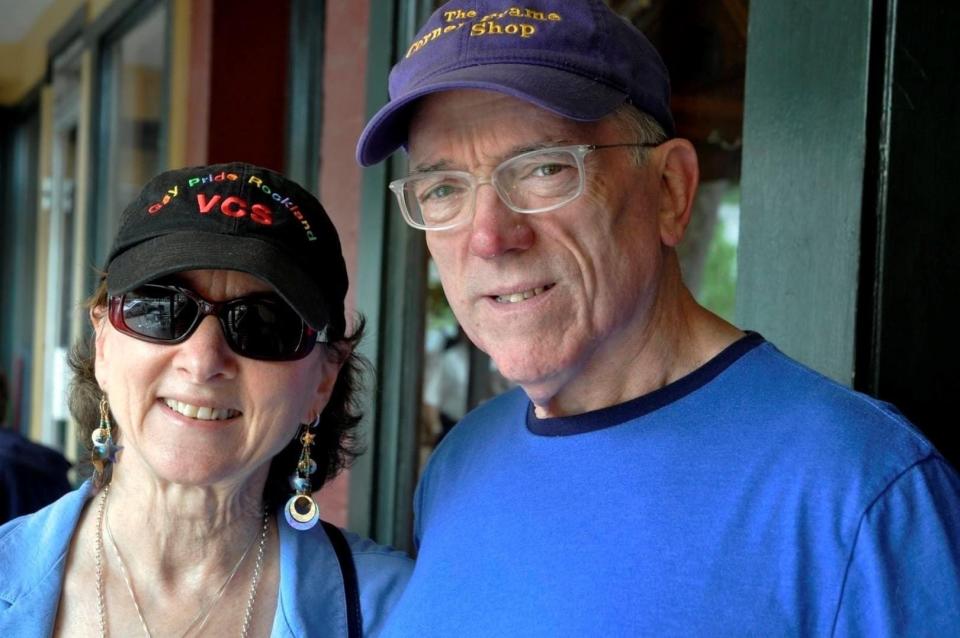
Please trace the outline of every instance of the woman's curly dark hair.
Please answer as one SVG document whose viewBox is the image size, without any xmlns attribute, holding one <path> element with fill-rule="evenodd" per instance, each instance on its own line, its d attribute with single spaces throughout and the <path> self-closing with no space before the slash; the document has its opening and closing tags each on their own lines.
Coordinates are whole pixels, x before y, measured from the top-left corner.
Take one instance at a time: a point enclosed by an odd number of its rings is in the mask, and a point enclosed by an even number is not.
<svg viewBox="0 0 960 638">
<path fill-rule="evenodd" d="M 342 361 L 342 365 L 327 404 L 321 414 L 319 423 L 315 430 L 316 437 L 310 453 L 317 466 L 317 471 L 312 477 L 314 491 L 349 466 L 364 449 L 356 429 L 362 417 L 360 398 L 363 374 L 368 367 L 368 362 L 355 351 L 364 333 L 365 322 L 362 316 L 357 315 L 353 332 L 330 344 L 320 345 L 333 361 Z M 91 434 L 99 426 L 99 403 L 102 392 L 95 378 L 94 334 L 79 340 L 69 353 L 68 362 L 73 375 L 69 395 L 69 408 L 78 425 L 78 435 L 88 451 L 92 450 Z M 288 478 L 294 473 L 302 448 L 297 434 L 285 448 L 272 459 L 263 495 L 265 503 L 272 507 L 284 502 L 292 493 Z M 107 290 L 105 278 L 101 278 L 98 288 L 85 304 L 87 310 L 105 313 L 107 305 Z M 120 431 L 111 414 L 111 424 L 115 432 Z M 106 484 L 110 479 L 109 469 L 101 480 Z"/>
</svg>

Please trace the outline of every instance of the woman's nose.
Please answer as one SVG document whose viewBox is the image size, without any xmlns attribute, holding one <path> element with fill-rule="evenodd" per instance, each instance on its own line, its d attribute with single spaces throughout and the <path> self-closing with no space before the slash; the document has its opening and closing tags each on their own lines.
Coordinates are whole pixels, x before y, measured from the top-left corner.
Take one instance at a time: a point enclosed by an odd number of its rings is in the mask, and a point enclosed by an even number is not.
<svg viewBox="0 0 960 638">
<path fill-rule="evenodd" d="M 234 378 L 237 370 L 237 356 L 229 347 L 220 322 L 216 316 L 208 315 L 202 319 L 200 323 L 187 340 L 175 346 L 178 350 L 175 361 L 177 367 L 190 377 L 191 382 L 202 383 L 217 378 Z"/>
</svg>

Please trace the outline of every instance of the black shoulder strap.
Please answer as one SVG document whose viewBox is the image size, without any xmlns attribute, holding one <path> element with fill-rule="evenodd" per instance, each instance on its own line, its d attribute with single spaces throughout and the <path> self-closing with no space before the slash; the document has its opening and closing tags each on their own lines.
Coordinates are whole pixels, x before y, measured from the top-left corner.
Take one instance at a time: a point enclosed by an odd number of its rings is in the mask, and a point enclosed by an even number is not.
<svg viewBox="0 0 960 638">
<path fill-rule="evenodd" d="M 346 539 L 338 527 L 325 521 L 321 522 L 334 548 L 339 563 L 344 585 L 344 593 L 346 602 L 347 622 L 347 638 L 362 638 L 362 621 L 357 574 L 351 551 Z"/>
</svg>

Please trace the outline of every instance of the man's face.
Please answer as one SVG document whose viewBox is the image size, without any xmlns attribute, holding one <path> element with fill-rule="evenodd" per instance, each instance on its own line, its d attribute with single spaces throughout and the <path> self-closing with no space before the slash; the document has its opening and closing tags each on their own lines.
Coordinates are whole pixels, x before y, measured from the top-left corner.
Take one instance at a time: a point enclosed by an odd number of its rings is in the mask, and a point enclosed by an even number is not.
<svg viewBox="0 0 960 638">
<path fill-rule="evenodd" d="M 573 403 L 588 405 L 592 382 L 627 366 L 643 343 L 654 311 L 665 258 L 657 214 L 661 179 L 655 167 L 656 148 L 644 166 L 638 166 L 630 147 L 594 151 L 585 157 L 586 183 L 583 195 L 559 209 L 539 214 L 519 214 L 509 210 L 489 184 L 478 187 L 473 221 L 453 230 L 427 232 L 427 244 L 439 270 L 446 296 L 468 336 L 495 361 L 502 374 L 523 386 L 543 416 L 554 411 L 549 406 L 570 405 L 569 396 L 578 397 Z M 487 179 L 499 163 L 523 151 L 546 146 L 632 142 L 624 130 L 608 118 L 596 123 L 576 123 L 514 98 L 491 92 L 460 90 L 434 94 L 423 100 L 411 124 L 409 139 L 410 170 L 462 170 Z"/>
</svg>

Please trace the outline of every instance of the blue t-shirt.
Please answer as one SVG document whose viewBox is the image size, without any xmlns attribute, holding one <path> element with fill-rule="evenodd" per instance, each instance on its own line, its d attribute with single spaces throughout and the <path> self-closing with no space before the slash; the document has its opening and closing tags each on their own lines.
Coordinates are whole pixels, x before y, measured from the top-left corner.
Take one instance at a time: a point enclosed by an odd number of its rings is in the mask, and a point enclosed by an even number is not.
<svg viewBox="0 0 960 638">
<path fill-rule="evenodd" d="M 418 559 L 413 576 L 388 621 L 387 636 L 873 636 L 960 635 L 960 476 L 894 408 L 842 387 L 791 360 L 755 334 L 749 334 L 693 373 L 659 390 L 620 405 L 573 417 L 537 420 L 527 397 L 518 389 L 489 402 L 468 415 L 439 446 L 421 480 L 416 498 Z"/>
</svg>

